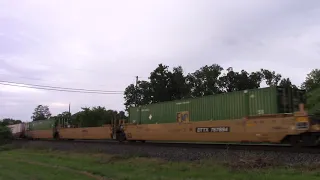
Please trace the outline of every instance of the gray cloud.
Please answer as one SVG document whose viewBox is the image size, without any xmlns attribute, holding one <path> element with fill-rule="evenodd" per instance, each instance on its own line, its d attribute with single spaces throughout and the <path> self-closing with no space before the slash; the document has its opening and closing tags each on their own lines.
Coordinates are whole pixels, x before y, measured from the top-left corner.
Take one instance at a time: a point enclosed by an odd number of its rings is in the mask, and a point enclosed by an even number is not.
<svg viewBox="0 0 320 180">
<path fill-rule="evenodd" d="M 301 1 L 297 0 L 259 0 L 224 1 L 202 0 L 179 0 L 163 1 L 157 0 L 115 1 L 115 2 L 99 0 L 91 2 L 83 0 L 69 1 L 58 0 L 54 1 L 43 1 L 39 0 L 18 2 L 6 0 L 0 2 L 0 80 L 57 86 L 79 88 L 111 90 L 123 90 L 129 84 L 135 81 L 134 76 L 147 77 L 159 62 L 172 66 L 182 65 L 188 73 L 206 64 L 218 63 L 225 67 L 232 66 L 235 70 L 246 69 L 252 72 L 262 67 L 274 70 L 293 80 L 295 84 L 300 84 L 311 69 L 320 66 L 320 18 L 320 1 L 316 0 Z M 14 117 L 29 121 L 33 108 L 38 104 L 48 104 L 53 113 L 57 113 L 68 108 L 60 104 L 72 103 L 71 109 L 74 113 L 84 106 L 100 105 L 119 110 L 123 109 L 123 95 L 97 95 L 35 90 L 30 90 L 0 85 L 0 117 Z"/>
</svg>

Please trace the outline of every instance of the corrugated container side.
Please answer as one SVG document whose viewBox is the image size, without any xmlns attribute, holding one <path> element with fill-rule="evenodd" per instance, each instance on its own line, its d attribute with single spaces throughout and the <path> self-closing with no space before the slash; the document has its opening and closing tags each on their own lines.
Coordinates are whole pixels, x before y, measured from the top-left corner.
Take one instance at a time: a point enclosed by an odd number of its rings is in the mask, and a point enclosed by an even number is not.
<svg viewBox="0 0 320 180">
<path fill-rule="evenodd" d="M 292 88 L 287 88 L 279 87 L 277 88 L 278 94 L 278 113 L 291 113 L 299 110 L 299 104 L 302 103 L 306 103 L 306 99 L 305 94 L 306 96 L 306 91 Z"/>
<path fill-rule="evenodd" d="M 293 111 L 299 111 L 299 104 L 302 103 L 306 104 L 306 92 L 305 90 L 293 89 L 292 90 L 293 93 L 292 97 Z"/>
<path fill-rule="evenodd" d="M 246 115 L 244 103 L 246 96 L 243 90 L 242 91 L 234 92 L 203 97 L 190 99 L 179 100 L 175 101 L 152 104 L 139 107 L 132 107 L 129 109 L 130 117 L 130 122 L 142 123 L 143 124 L 166 123 L 171 123 L 177 121 L 177 113 L 188 111 L 189 115 L 189 120 L 192 121 L 218 120 L 229 119 L 235 119 L 240 118 Z M 141 109 L 138 112 L 137 109 Z"/>
<path fill-rule="evenodd" d="M 278 105 L 278 113 L 287 113 L 291 111 L 292 110 L 292 106 L 290 105 L 292 105 L 290 99 L 291 99 L 291 95 L 290 91 L 286 88 L 280 87 L 277 88 Z"/>
<path fill-rule="evenodd" d="M 228 119 L 233 119 L 238 118 L 243 116 L 245 112 L 245 108 L 243 105 L 244 100 L 245 96 L 243 91 L 237 91 L 239 92 L 234 92 L 230 93 L 220 94 L 209 96 L 207 96 L 199 98 L 191 99 L 190 102 L 189 108 L 184 110 L 190 112 L 190 120 L 193 121 L 217 120 Z"/>
<path fill-rule="evenodd" d="M 133 121 L 137 119 L 137 115 L 136 110 L 138 108 L 134 107 L 129 107 L 128 112 L 129 110 L 128 117 L 129 120 L 127 121 L 130 123 L 137 123 Z"/>
<path fill-rule="evenodd" d="M 42 120 L 29 122 L 28 125 L 29 130 L 47 130 L 52 129 L 54 125 L 55 119 L 48 119 L 46 120 Z"/>
<path fill-rule="evenodd" d="M 299 91 L 293 93 L 292 89 L 288 90 L 284 88 L 274 87 L 268 87 L 266 88 L 254 89 L 207 96 L 197 98 L 180 100 L 152 104 L 139 107 L 132 107 L 129 109 L 130 117 L 129 116 L 130 122 L 136 121 L 134 122 L 143 124 L 166 123 L 177 122 L 177 112 L 187 116 L 190 121 L 222 120 L 229 119 L 238 119 L 244 117 L 244 116 L 283 113 L 292 112 L 294 106 L 298 109 L 298 105 L 293 105 L 293 99 L 302 99 L 303 93 Z M 296 101 L 295 104 L 299 104 Z"/>
<path fill-rule="evenodd" d="M 265 88 L 250 90 L 248 91 L 249 105 L 249 114 L 250 116 L 255 115 L 269 114 L 273 114 L 278 113 L 278 105 L 277 88 L 275 87 L 271 87 L 269 88 Z"/>
<path fill-rule="evenodd" d="M 8 125 L 7 128 L 8 126 L 11 130 L 13 135 L 14 134 L 22 133 L 22 132 L 24 129 L 24 123 L 19 123 L 21 124 Z"/>
<path fill-rule="evenodd" d="M 211 100 L 215 103 L 215 105 L 212 111 L 213 111 L 213 120 L 235 119 L 241 118 L 246 115 L 246 112 L 247 108 L 245 104 L 246 100 L 246 96 L 245 91 L 236 91 L 238 92 L 227 93 L 219 95 L 213 96 Z M 202 110 L 205 111 L 205 110 L 206 109 Z"/>
</svg>

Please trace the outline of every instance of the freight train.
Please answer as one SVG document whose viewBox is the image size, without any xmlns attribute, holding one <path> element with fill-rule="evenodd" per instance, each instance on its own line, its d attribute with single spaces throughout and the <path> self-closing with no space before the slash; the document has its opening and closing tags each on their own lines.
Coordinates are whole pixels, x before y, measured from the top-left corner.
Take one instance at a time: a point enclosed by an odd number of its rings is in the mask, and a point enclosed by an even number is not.
<svg viewBox="0 0 320 180">
<path fill-rule="evenodd" d="M 129 122 L 115 118 L 110 124 L 99 127 L 72 127 L 68 122 L 57 119 L 51 119 L 24 123 L 11 126 L 13 133 L 16 137 L 34 139 L 58 139 L 62 140 L 66 139 L 71 140 L 85 139 L 90 140 L 115 140 L 120 142 L 127 141 L 137 142 L 156 141 L 190 142 L 250 143 L 265 143 L 288 144 L 299 147 L 304 146 L 320 146 L 320 118 L 309 114 L 304 110 L 305 96 L 305 92 L 301 90 L 291 88 L 275 87 L 267 87 L 269 88 L 254 89 L 194 98 L 152 104 L 129 108 Z"/>
</svg>

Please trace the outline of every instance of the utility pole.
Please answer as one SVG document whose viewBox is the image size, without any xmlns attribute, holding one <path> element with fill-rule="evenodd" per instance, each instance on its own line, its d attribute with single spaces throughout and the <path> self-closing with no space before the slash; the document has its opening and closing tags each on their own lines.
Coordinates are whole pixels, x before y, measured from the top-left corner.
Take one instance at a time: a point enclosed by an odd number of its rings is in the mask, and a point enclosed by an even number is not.
<svg viewBox="0 0 320 180">
<path fill-rule="evenodd" d="M 69 114 L 68 125 L 72 126 L 70 125 L 71 121 L 71 110 L 70 109 L 71 103 L 69 101 L 69 111 L 68 109 L 69 113 L 68 116 Z"/>
<path fill-rule="evenodd" d="M 137 107 L 137 93 L 138 81 L 139 79 L 138 78 L 140 77 L 136 76 L 136 80 L 135 91 L 135 107 Z"/>
</svg>

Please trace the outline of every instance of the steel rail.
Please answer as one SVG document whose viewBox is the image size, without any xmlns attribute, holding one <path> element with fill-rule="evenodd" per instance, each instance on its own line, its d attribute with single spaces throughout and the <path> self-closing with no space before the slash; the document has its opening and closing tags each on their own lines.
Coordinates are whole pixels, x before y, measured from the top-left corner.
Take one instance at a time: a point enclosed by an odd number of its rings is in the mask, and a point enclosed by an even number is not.
<svg viewBox="0 0 320 180">
<path fill-rule="evenodd" d="M 211 149 L 237 150 L 258 151 L 269 151 L 280 152 L 301 153 L 316 154 L 320 154 L 320 147 L 304 147 L 296 148 L 289 145 L 285 145 L 263 144 L 229 144 L 197 143 L 175 142 L 147 142 L 143 143 L 139 142 L 119 142 L 112 140 L 59 140 L 43 139 L 39 140 L 17 139 L 13 140 L 16 141 L 20 141 L 24 142 L 33 141 L 42 141 L 56 143 L 69 143 L 80 144 L 78 143 L 87 144 L 119 145 L 126 146 L 154 147 L 183 148 L 188 149 L 192 149 L 197 148 L 200 152 L 202 148 L 206 150 Z"/>
</svg>

